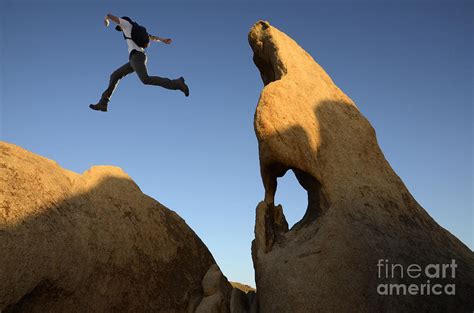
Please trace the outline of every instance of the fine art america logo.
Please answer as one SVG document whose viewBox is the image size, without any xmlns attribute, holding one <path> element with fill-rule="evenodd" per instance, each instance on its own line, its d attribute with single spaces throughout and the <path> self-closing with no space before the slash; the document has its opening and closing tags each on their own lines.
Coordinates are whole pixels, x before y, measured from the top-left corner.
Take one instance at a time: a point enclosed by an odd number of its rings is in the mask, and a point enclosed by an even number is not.
<svg viewBox="0 0 474 313">
<path fill-rule="evenodd" d="M 453 258 L 450 263 L 444 264 L 429 264 L 422 266 L 418 264 L 412 264 L 405 266 L 400 264 L 392 263 L 387 259 L 380 259 L 377 264 L 378 278 L 380 283 L 377 286 L 377 293 L 380 295 L 418 295 L 422 296 L 439 295 L 455 295 L 455 286 L 454 281 L 457 264 Z M 394 281 L 397 283 L 392 283 Z"/>
</svg>

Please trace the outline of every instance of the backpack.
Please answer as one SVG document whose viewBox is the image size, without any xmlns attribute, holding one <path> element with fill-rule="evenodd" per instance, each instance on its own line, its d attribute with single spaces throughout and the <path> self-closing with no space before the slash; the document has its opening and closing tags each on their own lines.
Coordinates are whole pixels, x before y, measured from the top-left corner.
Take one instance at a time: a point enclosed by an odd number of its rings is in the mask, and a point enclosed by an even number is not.
<svg viewBox="0 0 474 313">
<path fill-rule="evenodd" d="M 146 48 L 148 47 L 150 41 L 148 32 L 147 32 L 146 28 L 133 21 L 128 17 L 125 16 L 121 18 L 125 20 L 126 20 L 132 24 L 131 34 L 131 38 L 127 37 L 123 34 L 125 40 L 133 40 L 139 47 Z"/>
</svg>

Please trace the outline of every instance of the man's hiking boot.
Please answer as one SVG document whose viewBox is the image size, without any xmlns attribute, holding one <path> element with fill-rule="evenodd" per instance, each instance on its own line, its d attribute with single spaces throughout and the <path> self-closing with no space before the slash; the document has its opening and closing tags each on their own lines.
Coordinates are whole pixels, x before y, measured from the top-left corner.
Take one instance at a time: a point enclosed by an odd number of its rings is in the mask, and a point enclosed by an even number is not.
<svg viewBox="0 0 474 313">
<path fill-rule="evenodd" d="M 100 102 L 96 104 L 90 104 L 89 107 L 94 110 L 98 111 L 107 112 L 107 104 L 104 103 L 100 103 Z"/>
<path fill-rule="evenodd" d="M 181 90 L 185 95 L 187 98 L 189 95 L 189 89 L 185 82 L 184 78 L 182 77 L 181 77 L 178 79 L 179 83 L 179 90 Z"/>
</svg>

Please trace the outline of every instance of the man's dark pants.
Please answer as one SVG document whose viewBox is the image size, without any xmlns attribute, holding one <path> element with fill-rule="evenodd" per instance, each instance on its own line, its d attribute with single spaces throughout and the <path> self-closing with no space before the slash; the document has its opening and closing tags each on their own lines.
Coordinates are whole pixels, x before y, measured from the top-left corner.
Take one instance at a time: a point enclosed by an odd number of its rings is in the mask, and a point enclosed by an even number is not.
<svg viewBox="0 0 474 313">
<path fill-rule="evenodd" d="M 139 78 L 144 84 L 149 85 L 154 85 L 163 87 L 167 89 L 175 90 L 179 89 L 180 83 L 179 79 L 169 80 L 171 79 L 154 76 L 149 76 L 147 70 L 146 64 L 147 58 L 145 54 L 139 51 L 133 50 L 130 55 L 129 62 L 125 64 L 116 70 L 111 74 L 108 88 L 104 91 L 99 102 L 103 104 L 108 104 L 113 93 L 120 80 L 127 75 L 131 73 L 136 72 Z"/>
</svg>

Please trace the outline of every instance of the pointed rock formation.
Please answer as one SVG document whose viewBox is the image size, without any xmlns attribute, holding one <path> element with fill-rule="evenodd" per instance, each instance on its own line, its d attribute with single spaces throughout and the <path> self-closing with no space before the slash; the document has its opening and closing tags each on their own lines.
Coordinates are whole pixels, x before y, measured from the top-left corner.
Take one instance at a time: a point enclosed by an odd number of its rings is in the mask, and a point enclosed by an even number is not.
<svg viewBox="0 0 474 313">
<path fill-rule="evenodd" d="M 254 61 L 260 72 L 264 85 L 256 110 L 254 125 L 259 147 L 261 174 L 265 190 L 265 200 L 258 205 L 252 253 L 256 272 L 257 294 L 260 313 L 294 312 L 469 312 L 474 308 L 474 259 L 472 251 L 456 238 L 436 223 L 415 200 L 386 160 L 377 143 L 375 131 L 350 98 L 343 93 L 320 66 L 292 39 L 266 22 L 260 21 L 254 25 L 249 34 L 249 42 L 254 53 Z M 308 208 L 302 220 L 289 230 L 281 207 L 273 204 L 278 177 L 282 176 L 291 169 L 308 195 Z M 455 284 L 455 295 L 449 295 L 451 286 L 439 295 L 432 294 L 441 290 L 437 285 Z M 435 278 L 435 268 L 447 269 L 445 278 Z M 407 274 L 407 268 L 411 265 L 411 273 Z M 392 275 L 392 264 L 397 264 Z M 390 278 L 384 273 L 388 269 Z"/>
<path fill-rule="evenodd" d="M 173 312 L 193 312 L 203 296 L 201 281 L 208 270 L 215 261 L 205 245 L 177 214 L 141 192 L 137 185 L 119 168 L 106 166 L 94 167 L 80 175 L 64 169 L 54 162 L 7 143 L 0 144 L 0 312 Z"/>
</svg>

